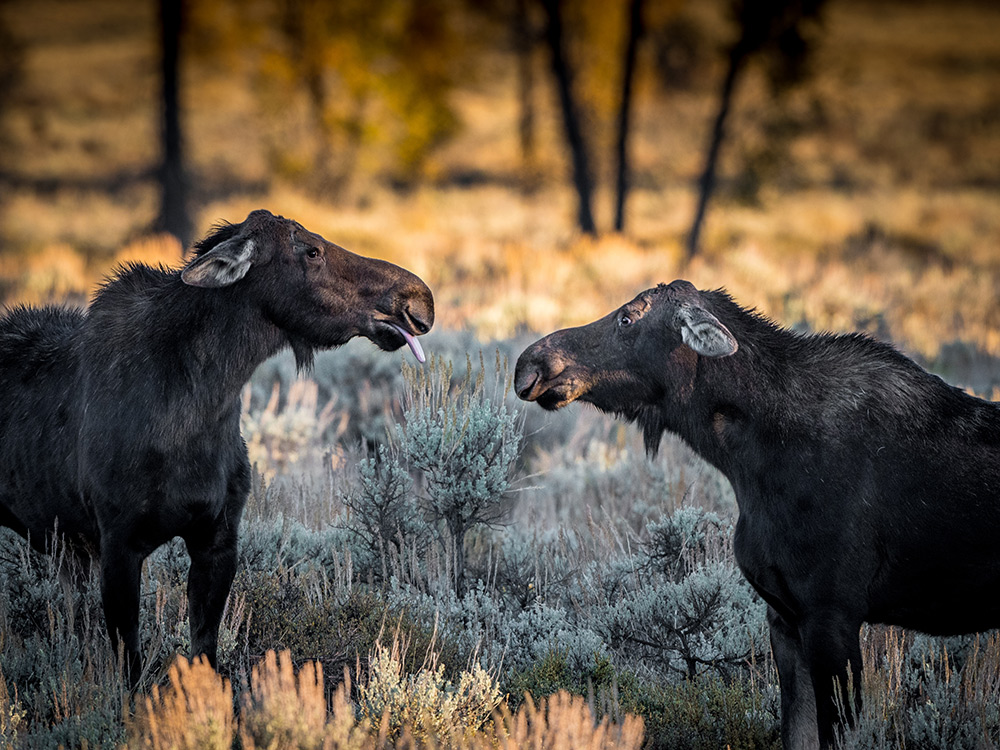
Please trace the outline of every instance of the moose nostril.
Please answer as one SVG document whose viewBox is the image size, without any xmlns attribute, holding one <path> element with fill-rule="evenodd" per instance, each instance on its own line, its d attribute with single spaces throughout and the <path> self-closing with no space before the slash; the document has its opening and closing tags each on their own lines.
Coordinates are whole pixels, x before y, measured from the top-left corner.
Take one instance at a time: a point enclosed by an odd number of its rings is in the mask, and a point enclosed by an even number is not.
<svg viewBox="0 0 1000 750">
<path fill-rule="evenodd" d="M 420 334 L 426 334 L 431 328 L 431 324 L 422 319 L 420 312 L 415 312 L 409 305 L 404 312 L 407 318 L 415 330 Z"/>
<path fill-rule="evenodd" d="M 402 317 L 412 328 L 417 335 L 425 334 L 432 329 L 435 317 L 433 296 L 429 288 L 418 279 L 400 294 L 397 300 L 402 303 Z"/>
<path fill-rule="evenodd" d="M 529 356 L 522 354 L 517 363 L 515 368 L 514 381 L 514 389 L 518 396 L 523 400 L 530 400 L 530 397 L 538 385 L 543 379 L 543 368 Z"/>
<path fill-rule="evenodd" d="M 515 384 L 518 396 L 523 400 L 527 400 L 528 395 L 533 391 L 541 376 L 536 370 L 529 373 L 522 373 L 518 380 L 522 381 Z M 528 382 L 523 382 L 525 378 L 529 378 Z"/>
</svg>

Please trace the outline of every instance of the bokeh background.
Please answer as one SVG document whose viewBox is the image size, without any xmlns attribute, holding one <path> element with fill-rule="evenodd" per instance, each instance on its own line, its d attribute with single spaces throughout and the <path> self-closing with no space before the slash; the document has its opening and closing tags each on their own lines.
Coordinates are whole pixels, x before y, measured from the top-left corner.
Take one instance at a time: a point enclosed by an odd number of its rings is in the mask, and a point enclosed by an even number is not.
<svg viewBox="0 0 1000 750">
<path fill-rule="evenodd" d="M 239 567 L 220 635 L 220 676 L 176 660 L 188 651 L 185 550 L 178 539 L 150 556 L 143 573 L 144 680 L 136 696 L 125 692 L 102 623 L 97 571 L 67 570 L 65 555 L 34 556 L 14 533 L 0 530 L 0 748 L 108 747 L 264 747 L 497 747 L 677 748 L 779 748 L 779 697 L 761 604 L 734 565 L 730 536 L 738 510 L 727 482 L 675 437 L 647 458 L 637 431 L 582 406 L 548 414 L 509 393 L 510 365 L 529 341 L 558 327 L 590 322 L 656 283 L 685 277 L 701 288 L 725 287 L 742 303 L 802 332 L 861 330 L 897 346 L 952 383 L 998 401 L 1000 368 L 1000 3 L 965 0 L 0 0 L 0 304 L 85 303 L 98 285 L 125 259 L 179 267 L 189 246 L 219 221 L 240 221 L 256 207 L 285 215 L 355 252 L 384 258 L 414 270 L 434 289 L 438 321 L 423 345 L 432 359 L 418 368 L 361 340 L 319 355 L 311 372 L 298 373 L 288 352 L 264 363 L 243 392 L 243 430 L 255 470 L 243 523 Z M 935 640 L 893 629 L 865 627 L 864 709 L 843 748 L 992 748 L 1000 746 L 1000 635 Z"/>
<path fill-rule="evenodd" d="M 472 0 L 189 0 L 181 4 L 106 0 L 5 0 L 0 6 L 0 299 L 11 302 L 85 297 L 122 255 L 177 265 L 184 249 L 218 220 L 239 221 L 256 206 L 287 215 L 348 248 L 405 264 L 427 279 L 438 296 L 440 325 L 495 336 L 591 320 L 653 283 L 684 276 L 703 287 L 725 286 L 740 300 L 790 325 L 826 330 L 865 329 L 931 361 L 956 340 L 990 356 L 1000 353 L 1000 308 L 995 304 L 1000 256 L 1000 9 L 992 2 L 641 0 L 622 1 Z M 695 216 L 706 193 L 704 219 L 692 244 Z"/>
</svg>

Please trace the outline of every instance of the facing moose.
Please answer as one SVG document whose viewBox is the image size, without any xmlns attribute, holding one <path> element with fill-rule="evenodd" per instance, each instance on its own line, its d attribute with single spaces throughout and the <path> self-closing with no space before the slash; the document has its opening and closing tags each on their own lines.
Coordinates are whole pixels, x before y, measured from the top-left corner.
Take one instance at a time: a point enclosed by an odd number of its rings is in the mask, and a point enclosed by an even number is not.
<svg viewBox="0 0 1000 750">
<path fill-rule="evenodd" d="M 588 325 L 557 331 L 527 347 L 517 362 L 514 387 L 521 398 L 555 410 L 579 399 L 641 426 L 648 451 L 655 451 L 664 431 L 677 433 L 730 480 L 740 509 L 733 546 L 740 569 L 767 604 L 772 646 L 780 681 L 783 747 L 791 749 L 832 746 L 838 725 L 838 706 L 860 707 L 860 627 L 863 622 L 894 624 L 940 635 L 973 632 L 1000 626 L 1000 545 L 1000 408 L 947 385 L 892 348 L 859 334 L 802 336 L 738 306 L 724 291 L 700 291 L 684 280 L 647 290 L 616 311 Z M 848 695 L 848 674 L 853 678 L 854 694 Z"/>
<path fill-rule="evenodd" d="M 389 263 L 352 254 L 290 220 L 255 210 L 241 224 L 224 224 L 197 245 L 194 258 L 179 272 L 138 265 L 126 267 L 98 291 L 87 312 L 58 307 L 12 309 L 0 321 L 0 523 L 29 538 L 33 546 L 44 551 L 55 528 L 79 551 L 97 555 L 101 570 L 103 610 L 113 645 L 123 644 L 132 685 L 140 676 L 139 621 L 140 570 L 145 557 L 175 536 L 183 537 L 191 558 L 188 587 L 192 653 L 205 653 L 215 666 L 219 623 L 235 572 L 238 527 L 250 484 L 250 465 L 240 431 L 240 391 L 259 363 L 290 345 L 301 368 L 310 364 L 314 350 L 336 346 L 362 335 L 389 352 L 407 344 L 419 360 L 424 358 L 416 337 L 430 330 L 434 317 L 433 294 L 416 275 Z"/>
</svg>

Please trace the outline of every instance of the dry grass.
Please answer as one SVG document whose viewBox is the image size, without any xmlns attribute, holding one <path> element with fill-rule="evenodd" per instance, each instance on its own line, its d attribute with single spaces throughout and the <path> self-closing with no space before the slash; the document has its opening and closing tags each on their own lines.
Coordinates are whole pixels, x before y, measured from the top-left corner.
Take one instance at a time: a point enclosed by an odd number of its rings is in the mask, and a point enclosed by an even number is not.
<svg viewBox="0 0 1000 750">
<path fill-rule="evenodd" d="M 245 695 L 239 735 L 245 749 L 261 748 L 287 750 L 324 747 L 324 736 L 326 732 L 327 706 L 323 687 L 322 664 L 311 662 L 304 664 L 296 675 L 288 651 L 278 656 L 270 650 L 264 660 L 253 668 L 251 678 L 251 691 Z M 334 702 L 334 717 L 345 711 L 344 697 L 350 690 L 348 681 L 337 692 Z M 331 746 L 341 747 L 339 743 Z"/>
<path fill-rule="evenodd" d="M 373 750 L 417 748 L 454 750 L 639 750 L 643 740 L 643 721 L 627 714 L 618 725 L 606 718 L 597 723 L 586 699 L 560 692 L 536 703 L 529 698 L 515 715 L 504 705 L 480 731 L 471 733 L 466 725 L 440 727 L 436 735 L 421 734 L 418 743 L 409 727 L 404 729 L 396 742 L 387 738 L 385 720 L 380 727 L 357 717 L 350 699 L 351 686 L 348 673 L 327 704 L 320 663 L 307 662 L 296 672 L 288 652 L 277 655 L 272 651 L 252 670 L 250 691 L 245 694 L 239 721 L 234 718 L 231 686 L 202 660 L 191 663 L 180 657 L 169 672 L 169 685 L 162 691 L 156 686 L 134 719 L 128 720 L 129 748 L 204 750 L 230 748 L 236 733 L 246 750 Z"/>
<path fill-rule="evenodd" d="M 505 710 L 502 715 L 502 731 L 498 731 L 499 746 L 505 750 L 516 750 L 520 748 L 544 748 L 548 750 L 624 750 L 629 747 L 637 750 L 642 746 L 643 734 L 643 720 L 637 716 L 626 715 L 620 725 L 612 724 L 606 716 L 595 728 L 591 709 L 584 698 L 561 691 L 536 704 L 528 695 L 523 707 L 514 716 Z"/>
<path fill-rule="evenodd" d="M 971 643 L 962 638 L 954 641 L 959 653 L 950 653 L 948 642 L 925 638 L 922 646 L 913 642 L 920 637 L 893 627 L 867 626 L 862 631 L 863 668 L 862 675 L 863 709 L 856 728 L 845 736 L 844 748 L 877 746 L 996 747 L 996 694 L 1000 687 L 1000 636 L 995 632 L 975 636 Z"/>
<path fill-rule="evenodd" d="M 246 439 L 251 464 L 266 468 L 262 469 L 265 479 L 271 479 L 278 473 L 286 472 L 293 464 L 299 470 L 316 469 L 327 457 L 329 449 L 326 445 L 338 442 L 346 429 L 349 416 L 347 412 L 337 408 L 336 395 L 321 408 L 318 402 L 318 385 L 313 380 L 297 380 L 290 385 L 282 404 L 280 383 L 275 382 L 268 402 L 262 410 L 255 412 L 250 409 L 250 389 L 244 389 L 241 428 Z M 335 453 L 331 459 L 335 468 L 338 459 Z M 334 428 L 328 435 L 328 430 L 333 424 Z"/>
<path fill-rule="evenodd" d="M 574 196 L 565 186 L 568 168 L 552 91 L 539 58 L 537 191 L 527 196 L 515 188 L 521 175 L 514 66 L 499 52 L 484 53 L 453 97 L 464 129 L 430 159 L 431 182 L 406 193 L 394 192 L 369 177 L 336 204 L 269 176 L 260 140 L 263 116 L 247 71 L 254 67 L 252 44 L 220 61 L 194 55 L 185 69 L 191 167 L 200 190 L 226 179 L 259 187 L 201 203 L 194 222 L 201 233 L 221 217 L 236 220 L 260 205 L 295 218 L 341 245 L 406 265 L 428 281 L 437 295 L 439 327 L 471 327 L 486 338 L 526 328 L 539 332 L 594 319 L 653 283 L 686 276 L 702 287 L 723 287 L 786 324 L 806 323 L 816 329 L 868 328 L 932 358 L 943 341 L 962 340 L 1000 354 L 1000 311 L 993 302 L 1000 280 L 1000 221 L 996 191 L 1000 152 L 995 40 L 1000 10 L 983 3 L 871 3 L 846 0 L 828 7 L 809 79 L 775 99 L 760 66 L 750 69 L 738 92 L 721 166 L 719 195 L 707 218 L 704 255 L 688 265 L 680 246 L 693 210 L 693 190 L 724 61 L 712 51 L 731 37 L 722 3 L 693 4 L 685 10 L 700 28 L 702 57 L 689 86 L 664 91 L 648 59 L 639 82 L 633 152 L 637 186 L 630 197 L 628 235 L 581 239 L 573 228 Z M 28 40 L 25 83 L 3 115 L 7 166 L 14 174 L 61 179 L 141 171 L 154 162 L 155 102 L 131 93 L 154 90 L 151 52 L 142 40 L 153 21 L 146 11 L 97 0 L 87 5 L 115 31 L 104 35 L 70 3 L 17 1 L 0 10 L 15 35 Z M 140 238 L 156 212 L 156 194 L 150 182 L 111 194 L 66 186 L 44 194 L 23 187 L 7 191 L 0 206 L 0 232 L 7 252 L 0 259 L 0 288 L 8 302 L 82 297 L 109 271 L 120 247 L 158 262 L 179 263 L 179 248 Z M 608 184 L 608 93 L 587 91 L 597 172 Z M 609 227 L 611 196 L 601 188 L 596 203 L 599 225 Z M 472 172 L 485 178 L 471 187 L 449 184 L 449 176 Z M 619 26 L 598 14 L 609 34 Z M 739 188 L 750 174 L 758 187 Z"/>
<path fill-rule="evenodd" d="M 18 729 L 24 722 L 26 714 L 18 699 L 16 684 L 12 696 L 1 669 L 0 671 L 0 748 L 7 750 L 14 745 L 18 735 Z"/>
<path fill-rule="evenodd" d="M 158 686 L 153 686 L 152 695 L 145 698 L 144 705 L 131 727 L 131 747 L 155 750 L 230 750 L 234 734 L 233 697 L 231 685 L 214 671 L 203 656 L 190 663 L 181 656 L 168 672 L 169 685 L 162 692 Z"/>
</svg>

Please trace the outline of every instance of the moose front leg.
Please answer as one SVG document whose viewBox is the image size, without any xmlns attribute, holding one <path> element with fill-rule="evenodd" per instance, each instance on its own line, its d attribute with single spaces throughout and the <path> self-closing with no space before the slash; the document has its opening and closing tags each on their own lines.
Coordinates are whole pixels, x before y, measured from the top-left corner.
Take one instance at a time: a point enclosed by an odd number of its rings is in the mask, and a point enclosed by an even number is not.
<svg viewBox="0 0 1000 750">
<path fill-rule="evenodd" d="M 820 746 L 824 748 L 833 747 L 836 735 L 844 719 L 852 726 L 861 707 L 861 683 L 862 659 L 859 634 L 861 622 L 846 618 L 838 611 L 820 609 L 810 613 L 799 626 L 803 655 L 808 666 L 814 690 Z"/>
<path fill-rule="evenodd" d="M 218 668 L 217 654 L 218 636 L 223 612 L 237 568 L 238 533 L 243 509 L 250 489 L 250 469 L 248 460 L 244 456 L 230 476 L 227 487 L 225 504 L 220 515 L 213 519 L 200 521 L 188 532 L 183 535 L 191 560 L 188 582 L 188 593 L 190 620 L 191 658 L 205 654 L 213 668 Z"/>
<path fill-rule="evenodd" d="M 106 623 L 113 650 L 117 653 L 119 644 L 123 645 L 124 671 L 132 690 L 138 685 L 142 670 L 138 630 L 139 626 L 140 582 L 142 563 L 146 555 L 132 548 L 126 540 L 108 536 L 102 539 L 100 557 L 102 601 Z"/>
<path fill-rule="evenodd" d="M 772 651 L 779 678 L 781 701 L 781 724 L 782 746 L 787 750 L 813 750 L 819 747 L 815 693 L 808 665 L 805 660 L 798 629 L 779 614 L 773 607 L 769 606 L 767 611 Z"/>
<path fill-rule="evenodd" d="M 217 668 L 217 652 L 218 634 L 224 608 L 237 568 L 237 530 L 234 526 L 227 528 L 217 528 L 206 534 L 188 535 L 185 540 L 191 560 L 188 582 L 188 593 L 190 620 L 191 658 L 204 653 L 213 668 Z"/>
</svg>

